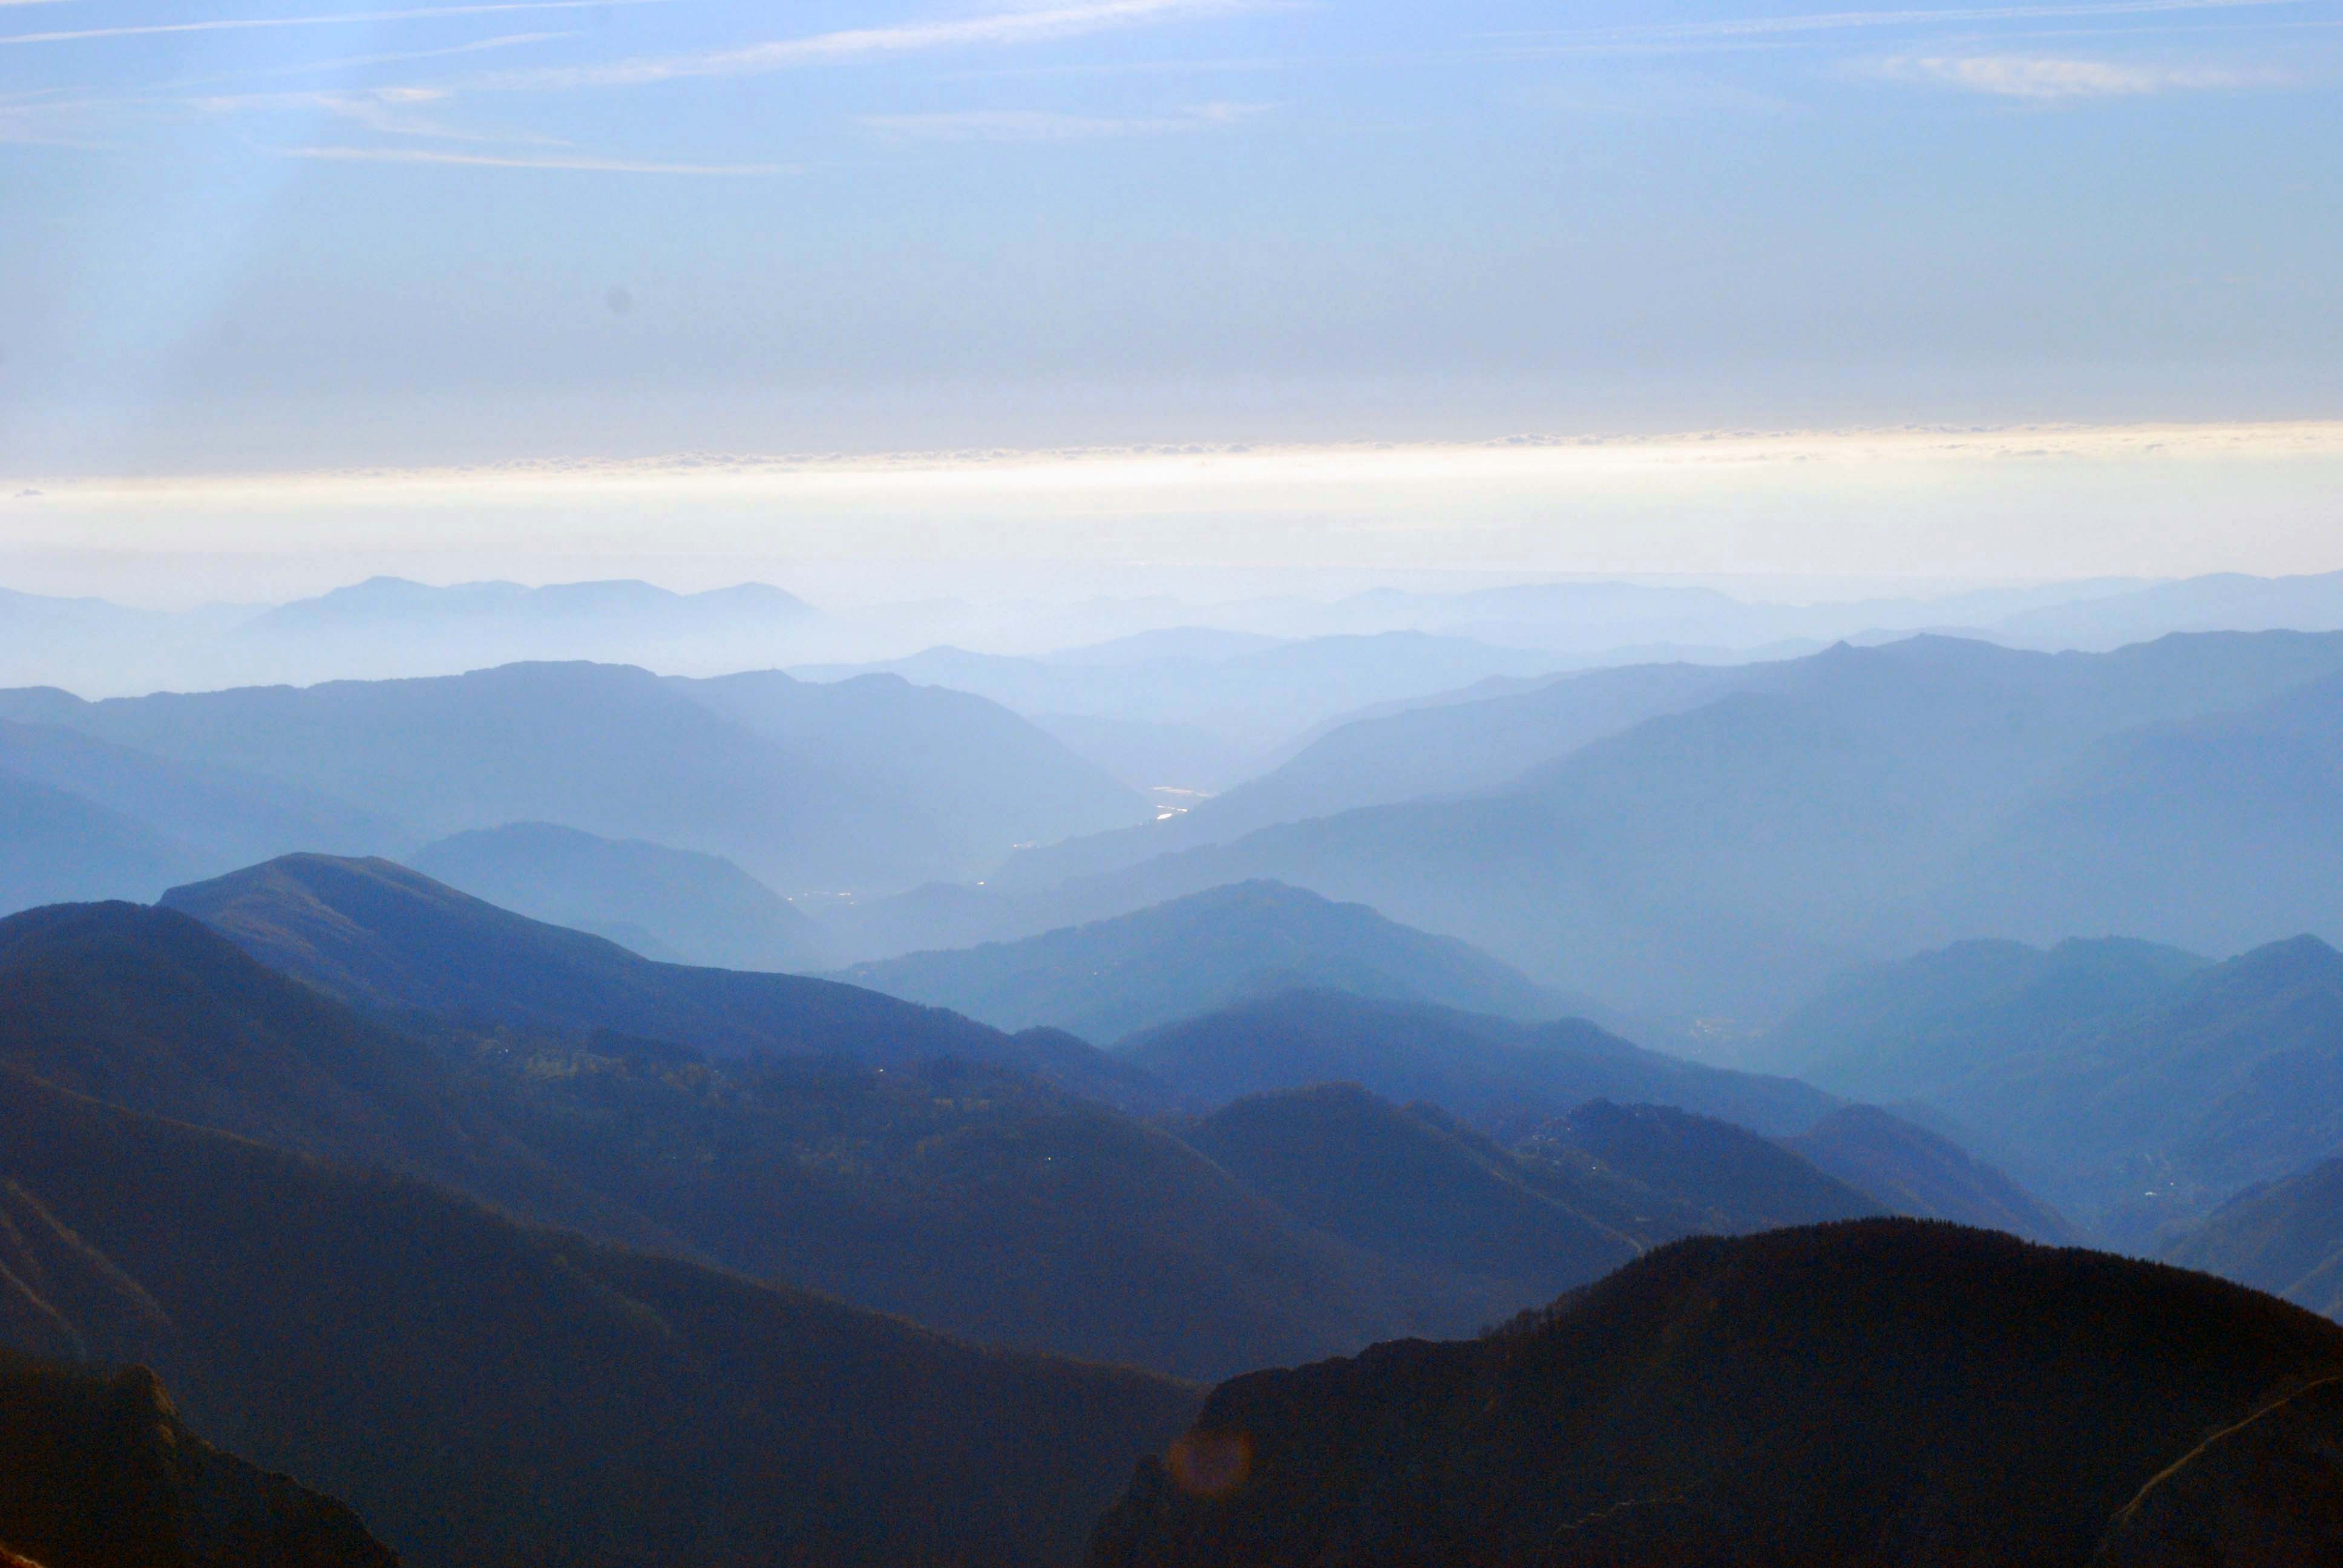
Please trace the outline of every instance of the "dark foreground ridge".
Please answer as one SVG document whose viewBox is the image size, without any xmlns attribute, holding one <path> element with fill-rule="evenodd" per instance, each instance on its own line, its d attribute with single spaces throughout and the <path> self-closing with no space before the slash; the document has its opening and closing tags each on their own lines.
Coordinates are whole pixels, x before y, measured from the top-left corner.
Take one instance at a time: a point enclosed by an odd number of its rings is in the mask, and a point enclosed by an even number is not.
<svg viewBox="0 0 2343 1568">
<path fill-rule="evenodd" d="M 416 1568 L 645 1568 L 655 1564 L 798 1563 L 832 1568 L 1021 1568 L 1077 1560 L 1085 1531 L 1132 1461 L 1176 1433 L 1195 1404 L 1188 1387 L 1136 1372 L 973 1347 L 883 1315 L 704 1267 L 525 1226 L 444 1191 L 122 1111 L 0 1068 L 0 1287 L 9 1339 L 37 1330 L 62 1355 L 155 1368 L 197 1432 L 348 1503 Z"/>
<path fill-rule="evenodd" d="M 2313 1539 L 2343 1483 L 2332 1394 L 2316 1395 L 2247 1430 L 2237 1424 L 2343 1368 L 2343 1329 L 2274 1299 L 2198 1274 L 1935 1221 L 1865 1220 L 1735 1239 L 1695 1238 L 1666 1247 L 1503 1331 L 1467 1342 L 1392 1342 L 1352 1358 L 1224 1383 L 1166 1462 L 1148 1461 L 1095 1534 L 1091 1568 L 1472 1564 L 1478 1568 L 1555 1568 L 1629 1563 L 1712 1568 L 1838 1563 L 2067 1565 L 2313 1561 L 2251 1555 L 2253 1540 Z M 2178 1556 L 2157 1544 L 2194 1541 L 2215 1554 Z M 2248 1533 L 2272 1519 L 2296 1536 Z"/>
<path fill-rule="evenodd" d="M 156 1375 L 137 1366 L 107 1376 L 0 1352 L 0 1565 L 33 1561 L 42 1568 L 396 1568 L 397 1561 L 342 1505 L 224 1452 L 186 1430 Z"/>
</svg>

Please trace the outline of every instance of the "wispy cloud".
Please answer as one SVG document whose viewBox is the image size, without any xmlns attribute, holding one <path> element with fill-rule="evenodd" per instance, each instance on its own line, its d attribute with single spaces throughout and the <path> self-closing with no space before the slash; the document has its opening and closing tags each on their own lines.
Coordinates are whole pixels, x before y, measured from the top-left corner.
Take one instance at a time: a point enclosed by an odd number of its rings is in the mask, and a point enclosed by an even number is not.
<svg viewBox="0 0 2343 1568">
<path fill-rule="evenodd" d="M 120 105 L 113 101 L 70 95 L 54 87 L 0 97 L 0 145 L 98 150 L 109 146 L 109 133 L 116 127 Z"/>
<path fill-rule="evenodd" d="M 275 149 L 284 156 L 314 160 L 447 166 L 498 169 L 730 177 L 769 176 L 791 172 L 785 165 L 709 165 L 639 160 L 565 154 L 530 155 L 502 155 L 398 147 L 307 146 Z"/>
<path fill-rule="evenodd" d="M 1865 10 L 1637 25 L 1602 28 L 1540 30 L 1493 35 L 1523 43 L 1593 47 L 1629 45 L 1726 43 L 1792 35 L 1926 26 L 2096 18 L 2114 19 L 2181 13 L 2298 7 L 2307 0 L 2078 0 L 2075 3 L 1945 7 L 1905 10 Z"/>
<path fill-rule="evenodd" d="M 559 138 L 512 128 L 459 126 L 435 116 L 429 110 L 455 100 L 453 89 L 431 86 L 387 86 L 205 93 L 197 90 L 206 85 L 327 71 L 408 57 L 394 55 L 316 62 L 267 71 L 216 73 L 163 84 L 146 92 L 125 95 L 64 95 L 54 89 L 0 100 L 0 142 L 96 148 L 108 146 L 136 125 L 183 124 L 187 114 L 208 117 L 328 115 L 384 136 L 522 146 L 570 146 Z M 518 35 L 418 54 L 427 56 L 539 42 L 568 34 Z"/>
<path fill-rule="evenodd" d="M 1183 75 L 1264 73 L 1329 63 L 1318 58 L 1255 56 L 1235 58 L 1130 60 L 1098 60 L 986 66 L 938 72 L 934 79 L 948 81 L 990 81 L 1015 78 L 1082 77 L 1121 75 Z"/>
<path fill-rule="evenodd" d="M 1947 57 L 1896 57 L 1878 63 L 1875 73 L 1889 79 L 1942 85 L 1968 92 L 2036 101 L 2138 96 L 2177 91 L 2217 91 L 2291 85 L 2292 78 L 2276 71 L 2132 64 L 2087 59 L 2004 55 Z"/>
<path fill-rule="evenodd" d="M 266 69 L 234 72 L 233 77 L 246 79 L 293 76 L 332 71 L 350 70 L 369 66 L 446 58 L 556 41 L 578 35 L 573 32 L 553 31 L 507 35 L 434 48 L 342 56 L 301 62 Z M 204 80 L 227 80 L 230 75 L 223 73 Z"/>
<path fill-rule="evenodd" d="M 946 20 L 838 31 L 712 51 L 509 74 L 484 80 L 478 85 L 508 88 L 555 88 L 644 85 L 680 79 L 759 75 L 799 66 L 957 47 L 1047 42 L 1183 19 L 1263 9 L 1270 0 L 1093 0 L 1090 3 Z"/>
<path fill-rule="evenodd" d="M 488 0 L 484 3 L 361 13 L 344 13 L 293 16 L 203 19 L 186 22 L 140 24 L 0 35 L 0 45 L 22 45 L 233 30 L 328 26 L 527 12 L 569 11 L 615 5 L 669 4 L 674 0 Z M 0 5 L 31 3 L 27 0 L 0 0 Z"/>
<path fill-rule="evenodd" d="M 567 146 L 571 144 L 550 136 L 509 129 L 462 126 L 434 116 L 429 109 L 447 103 L 453 95 L 444 89 L 426 87 L 384 87 L 347 90 L 277 92 L 196 97 L 186 100 L 186 106 L 209 114 L 322 112 L 383 136 L 492 145 Z"/>
<path fill-rule="evenodd" d="M 864 116 L 863 125 L 890 136 L 948 141 L 1061 142 L 1181 134 L 1227 126 L 1261 116 L 1274 106 L 1267 104 L 1218 103 L 1189 106 L 1171 115 L 1152 116 L 1092 116 L 1039 111 L 999 110 Z"/>
</svg>

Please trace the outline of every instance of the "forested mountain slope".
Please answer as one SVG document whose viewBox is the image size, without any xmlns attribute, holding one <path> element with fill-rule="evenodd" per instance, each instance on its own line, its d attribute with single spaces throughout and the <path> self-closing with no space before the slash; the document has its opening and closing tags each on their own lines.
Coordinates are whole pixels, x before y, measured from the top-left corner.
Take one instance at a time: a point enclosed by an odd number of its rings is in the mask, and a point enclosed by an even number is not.
<svg viewBox="0 0 2343 1568">
<path fill-rule="evenodd" d="M 1238 1379 L 1217 1389 L 1169 1465 L 1147 1463 L 1093 1541 L 1092 1568 L 1473 1563 L 1496 1568 L 1634 1563 L 1783 1564 L 1888 1560 L 1919 1568 L 1988 1562 L 2080 1567 L 2141 1489 L 2213 1433 L 2343 1365 L 2343 1329 L 2279 1301 L 2200 1275 L 1927 1221 L 1866 1221 L 1740 1238 L 1688 1240 L 1652 1254 L 1502 1332 L 1457 1343 L 1390 1343 L 1353 1359 Z M 2330 1431 L 2308 1489 L 2294 1473 L 2260 1477 L 2258 1496 L 2284 1509 L 2316 1508 L 2341 1478 Z"/>
<path fill-rule="evenodd" d="M 1133 1456 L 1163 1442 L 1193 1407 L 1188 1389 L 1141 1374 L 972 1348 L 900 1321 L 686 1262 L 614 1250 L 519 1224 L 437 1188 L 359 1171 L 106 1106 L 0 1069 L 0 1172 L 8 1192 L 48 1219 L 45 1261 L 65 1280 L 59 1316 L 101 1361 L 139 1361 L 161 1372 L 191 1424 L 218 1442 L 345 1499 L 409 1563 L 693 1561 L 714 1555 L 875 1564 L 1063 1561 Z"/>
<path fill-rule="evenodd" d="M 1403 927 L 1360 905 L 1338 905 L 1302 890 L 1261 881 L 1217 889 L 1120 918 L 974 949 L 924 952 L 851 967 L 836 978 L 913 1000 L 952 1008 L 1008 1030 L 1049 1024 L 1102 1043 L 1267 992 L 1297 988 L 1319 988 L 1524 1019 L 1557 1016 L 1574 1010 L 1570 1000 L 1536 985 L 1511 968 L 1462 942 Z"/>
</svg>

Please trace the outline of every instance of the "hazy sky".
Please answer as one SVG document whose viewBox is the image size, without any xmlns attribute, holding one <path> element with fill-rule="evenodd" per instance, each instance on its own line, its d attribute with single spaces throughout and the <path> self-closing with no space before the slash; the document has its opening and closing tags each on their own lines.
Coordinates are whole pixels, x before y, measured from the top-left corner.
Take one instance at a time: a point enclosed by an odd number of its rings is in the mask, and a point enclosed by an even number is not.
<svg viewBox="0 0 2343 1568">
<path fill-rule="evenodd" d="M 108 549 L 203 510 L 184 488 L 54 508 L 76 481 L 147 476 L 641 459 L 680 452 L 857 453 L 1175 443 L 1475 442 L 1524 430 L 1553 434 L 2335 419 L 2343 407 L 2343 0 L 2150 0 L 1803 11 L 1795 4 L 1340 0 L 913 0 L 793 5 L 522 0 L 335 7 L 307 0 L 0 0 L 0 521 L 6 550 Z M 2221 558 L 2214 517 L 2199 537 L 2121 541 L 2095 513 L 2089 550 L 1997 535 L 1971 551 L 1940 518 L 1915 568 L 2136 569 L 2210 558 L 2266 570 L 2336 565 L 2333 455 L 2304 467 L 2298 452 L 2237 485 L 2241 548 Z M 1486 491 L 1486 466 L 1446 471 L 1461 514 L 1508 516 L 1513 533 L 1464 553 L 1600 570 L 1619 560 L 1709 571 L 1751 554 L 1712 533 L 1674 555 L 1618 521 L 1592 552 L 1553 532 L 1590 489 Z M 408 501 L 437 522 L 346 535 L 347 490 L 218 523 L 228 544 L 324 548 L 423 550 L 472 515 L 469 491 Z M 677 549 L 838 552 L 840 523 L 814 542 L 773 537 L 795 491 L 701 512 Z M 518 545 L 656 553 L 635 510 L 596 493 L 561 501 L 589 538 L 541 521 Z M 2098 490 L 2072 468 L 2012 515 L 2166 493 L 2134 442 Z M 1900 491 L 1835 469 L 1825 513 L 1857 519 L 1942 496 L 1906 464 Z M 1865 538 L 1853 523 L 1754 553 L 1810 566 Z M 1283 551 L 1373 511 L 1325 490 Z M 1195 545 L 1192 506 L 1109 508 Z M 895 541 L 964 505 L 873 506 Z M 1418 556 L 1443 510 L 1423 484 L 1404 524 Z M 1222 487 L 1203 515 L 1251 518 L 1254 498 Z M 1612 513 L 1631 519 L 1684 500 L 1663 487 Z"/>
</svg>

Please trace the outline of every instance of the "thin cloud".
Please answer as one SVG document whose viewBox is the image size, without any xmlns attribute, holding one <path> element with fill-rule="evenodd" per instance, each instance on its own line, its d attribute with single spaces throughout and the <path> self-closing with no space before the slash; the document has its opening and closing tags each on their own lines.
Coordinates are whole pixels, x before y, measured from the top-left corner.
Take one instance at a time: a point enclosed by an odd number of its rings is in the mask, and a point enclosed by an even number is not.
<svg viewBox="0 0 2343 1568">
<path fill-rule="evenodd" d="M 1109 60 L 994 66 L 937 72 L 933 79 L 943 81 L 988 81 L 1019 78 L 1081 77 L 1121 75 L 1181 75 L 1271 72 L 1330 63 L 1321 58 L 1260 56 L 1239 58 L 1133 60 Z"/>
<path fill-rule="evenodd" d="M 118 106 L 108 102 L 60 96 L 55 89 L 44 90 L 0 101 L 0 145 L 55 147 L 90 151 L 102 150 L 109 146 L 103 134 L 112 123 L 109 111 Z"/>
<path fill-rule="evenodd" d="M 507 88 L 561 88 L 643 85 L 682 79 L 759 75 L 793 67 L 954 47 L 1047 42 L 1182 19 L 1262 9 L 1268 0 L 1094 0 L 1091 3 L 1039 10 L 1013 11 L 959 19 L 839 31 L 695 54 L 618 61 L 601 65 L 510 74 L 484 80 L 477 85 Z"/>
<path fill-rule="evenodd" d="M 213 115 L 306 111 L 326 113 L 381 135 L 429 140 L 555 147 L 571 145 L 558 138 L 515 130 L 463 126 L 433 117 L 427 110 L 444 104 L 453 95 L 444 89 L 423 87 L 386 87 L 367 89 L 280 92 L 200 97 L 186 100 L 187 106 Z"/>
<path fill-rule="evenodd" d="M 785 165 L 705 165 L 610 158 L 581 155 L 496 155 L 407 148 L 374 148 L 346 146 L 310 146 L 277 149 L 282 156 L 323 161 L 393 163 L 501 169 L 728 177 L 769 176 L 791 172 Z"/>
<path fill-rule="evenodd" d="M 1680 43 L 1739 40 L 1775 35 L 1898 27 L 2086 18 L 2115 18 L 2181 13 L 2299 6 L 2305 0 L 2088 0 L 2085 3 L 1955 7 L 1897 11 L 1853 11 L 1633 25 L 1605 28 L 1545 30 L 1490 35 L 1497 38 L 1570 44 Z"/>
<path fill-rule="evenodd" d="M 2274 72 L 2200 66 L 2171 66 L 2031 55 L 1986 55 L 1950 57 L 1896 57 L 1879 63 L 1876 73 L 1892 80 L 1933 84 L 1990 95 L 2039 101 L 2142 96 L 2175 91 L 2220 91 L 2288 85 L 2292 79 Z"/>
<path fill-rule="evenodd" d="M 218 18 L 176 23 L 127 25 L 104 27 L 0 35 L 0 45 L 21 45 L 231 30 L 320 26 L 432 19 L 458 16 L 595 8 L 599 6 L 670 4 L 674 0 L 495 0 L 487 3 L 374 12 L 255 18 Z M 0 4 L 26 4 L 34 0 L 0 0 Z"/>
<path fill-rule="evenodd" d="M 1181 134 L 1227 126 L 1260 116 L 1274 107 L 1265 104 L 1215 103 L 1192 106 L 1169 116 L 1141 117 L 1087 116 L 1041 111 L 976 111 L 864 116 L 861 124 L 884 135 L 911 139 L 1008 142 L 1062 142 Z"/>
<path fill-rule="evenodd" d="M 578 35 L 573 31 L 554 31 L 508 35 L 427 49 L 351 55 L 305 62 L 266 69 L 218 74 L 202 80 L 263 79 L 450 57 L 561 40 Z"/>
</svg>

